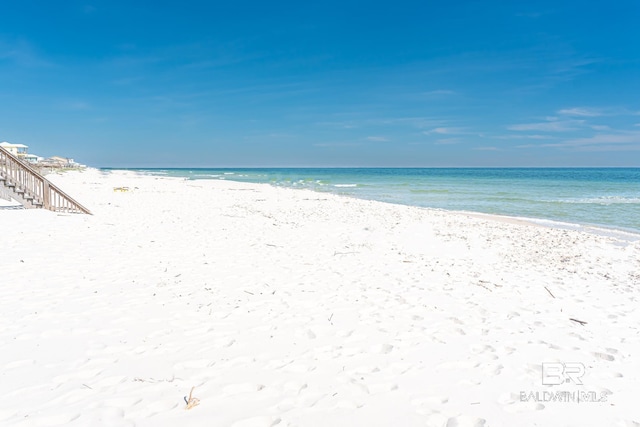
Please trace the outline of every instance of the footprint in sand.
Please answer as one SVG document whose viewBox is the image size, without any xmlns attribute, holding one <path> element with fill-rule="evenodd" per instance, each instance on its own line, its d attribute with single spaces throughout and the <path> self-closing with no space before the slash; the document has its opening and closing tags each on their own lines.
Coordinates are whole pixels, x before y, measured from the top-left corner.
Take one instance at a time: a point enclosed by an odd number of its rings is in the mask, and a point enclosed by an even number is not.
<svg viewBox="0 0 640 427">
<path fill-rule="evenodd" d="M 371 352 L 376 353 L 383 354 L 387 354 L 391 352 L 394 348 L 394 346 L 389 344 L 382 344 L 380 345 L 375 345 L 371 347 Z"/>
<path fill-rule="evenodd" d="M 342 330 L 337 332 L 336 331 L 336 336 L 343 338 L 349 337 L 353 334 L 354 330 Z"/>
<path fill-rule="evenodd" d="M 568 335 L 572 336 L 582 341 L 586 341 L 586 339 L 582 336 L 579 334 L 574 332 L 570 332 Z"/>
<path fill-rule="evenodd" d="M 454 323 L 460 325 L 464 325 L 464 322 L 459 319 L 460 318 L 454 317 L 450 317 L 449 320 L 450 320 Z"/>
<path fill-rule="evenodd" d="M 481 427 L 486 425 L 486 420 L 481 418 L 469 417 L 470 416 L 461 415 L 461 416 L 449 418 L 444 426 L 449 427 Z"/>
<path fill-rule="evenodd" d="M 290 381 L 286 383 L 283 386 L 284 391 L 298 395 L 299 395 L 305 390 L 309 387 L 306 383 L 302 383 L 294 381 Z"/>
<path fill-rule="evenodd" d="M 613 355 L 605 353 L 599 352 L 593 352 L 592 355 L 600 359 L 608 361 L 614 361 L 615 359 L 615 357 Z"/>
<path fill-rule="evenodd" d="M 493 353 L 496 351 L 495 348 L 489 345 L 482 345 L 480 346 L 474 346 L 471 348 L 471 352 L 475 354 Z"/>
<path fill-rule="evenodd" d="M 501 374 L 501 373 L 504 368 L 505 367 L 501 364 L 492 365 L 494 364 L 488 364 L 490 365 L 485 365 L 482 367 L 482 371 L 484 374 L 496 376 Z"/>
<path fill-rule="evenodd" d="M 390 382 L 385 382 L 381 383 L 376 383 L 370 384 L 368 385 L 368 389 L 370 394 L 375 394 L 391 392 L 398 390 L 398 386 L 396 383 Z"/>
<path fill-rule="evenodd" d="M 540 340 L 536 342 L 553 350 L 560 350 L 563 348 L 561 347 L 556 345 L 545 341 L 544 340 Z"/>
<path fill-rule="evenodd" d="M 296 399 L 288 398 L 286 398 L 274 406 L 275 412 L 279 412 L 282 413 L 287 412 L 294 409 L 298 407 Z"/>
<path fill-rule="evenodd" d="M 438 414 L 440 413 L 436 410 L 441 408 L 442 405 L 446 404 L 449 400 L 448 396 L 432 396 L 427 396 L 411 400 L 411 404 L 416 408 L 416 413 L 423 415 Z M 446 420 L 444 416 L 440 425 L 443 425 Z"/>
</svg>

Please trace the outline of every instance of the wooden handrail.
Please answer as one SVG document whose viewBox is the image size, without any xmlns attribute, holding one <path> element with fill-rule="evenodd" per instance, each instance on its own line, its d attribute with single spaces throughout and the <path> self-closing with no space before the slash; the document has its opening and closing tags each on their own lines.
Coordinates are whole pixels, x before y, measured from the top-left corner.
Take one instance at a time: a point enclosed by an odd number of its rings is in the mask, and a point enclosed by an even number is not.
<svg viewBox="0 0 640 427">
<path fill-rule="evenodd" d="M 91 212 L 48 180 L 32 167 L 4 148 L 0 146 L 0 174 L 8 183 L 12 184 L 31 198 L 41 203 L 43 208 L 54 211 L 75 212 L 80 213 L 91 214 Z"/>
</svg>

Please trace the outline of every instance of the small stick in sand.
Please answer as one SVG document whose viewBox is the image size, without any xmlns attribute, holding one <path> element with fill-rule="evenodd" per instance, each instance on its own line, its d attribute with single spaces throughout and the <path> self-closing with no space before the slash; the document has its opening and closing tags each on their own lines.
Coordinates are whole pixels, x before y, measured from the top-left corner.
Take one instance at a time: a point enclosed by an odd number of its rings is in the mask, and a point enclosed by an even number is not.
<svg viewBox="0 0 640 427">
<path fill-rule="evenodd" d="M 545 286 L 546 287 L 544 287 L 551 296 L 555 299 L 555 297 L 549 289 Z"/>
<path fill-rule="evenodd" d="M 184 409 L 188 410 L 191 409 L 196 406 L 200 403 L 199 399 L 192 396 L 193 391 L 195 388 L 195 386 L 193 386 L 190 391 L 188 399 L 185 395 L 186 408 Z"/>
<path fill-rule="evenodd" d="M 586 323 L 587 325 L 587 322 L 572 318 L 568 319 L 575 322 L 576 322 L 582 325 L 583 327 Z"/>
</svg>

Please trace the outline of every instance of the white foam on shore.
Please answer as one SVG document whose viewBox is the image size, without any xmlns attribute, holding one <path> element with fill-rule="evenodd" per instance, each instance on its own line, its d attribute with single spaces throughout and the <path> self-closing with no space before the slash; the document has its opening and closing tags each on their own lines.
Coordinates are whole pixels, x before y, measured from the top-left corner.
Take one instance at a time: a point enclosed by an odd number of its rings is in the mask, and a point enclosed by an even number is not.
<svg viewBox="0 0 640 427">
<path fill-rule="evenodd" d="M 520 217 L 464 211 L 449 211 L 452 212 L 457 212 L 471 216 L 505 222 L 543 226 L 552 228 L 590 233 L 602 236 L 618 239 L 624 242 L 635 242 L 640 241 L 640 234 L 632 230 L 620 229 L 590 224 L 578 224 L 546 219 L 526 217 Z"/>
<path fill-rule="evenodd" d="M 343 426 L 634 425 L 640 421 L 636 397 L 640 388 L 640 310 L 640 242 L 620 245 L 617 238 L 573 230 L 536 226 L 518 219 L 496 221 L 493 217 L 388 204 L 310 191 L 221 180 L 193 180 L 145 175 L 132 172 L 91 170 L 49 176 L 59 186 L 93 211 L 93 216 L 58 214 L 42 210 L 0 211 L 0 350 L 0 426 L 170 426 L 181 425 L 260 426 Z M 586 367 L 579 386 L 571 381 L 557 386 L 542 384 L 542 362 L 581 363 Z M 581 403 L 545 399 L 545 393 L 584 392 Z M 184 398 L 192 390 L 200 405 L 186 411 Z M 603 401 L 584 402 L 592 394 Z"/>
</svg>

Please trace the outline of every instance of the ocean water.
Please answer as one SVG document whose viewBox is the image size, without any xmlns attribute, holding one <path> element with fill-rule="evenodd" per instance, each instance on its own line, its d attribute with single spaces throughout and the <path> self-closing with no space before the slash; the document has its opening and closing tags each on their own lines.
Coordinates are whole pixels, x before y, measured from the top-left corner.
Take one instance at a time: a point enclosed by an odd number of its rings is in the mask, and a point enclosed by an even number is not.
<svg viewBox="0 0 640 427">
<path fill-rule="evenodd" d="M 543 223 L 548 222 L 557 226 L 574 227 L 600 227 L 630 232 L 636 234 L 640 233 L 640 168 L 326 168 L 271 168 L 267 169 L 135 169 L 146 173 L 182 177 L 189 179 L 224 179 L 296 188 L 301 188 L 393 203 L 450 210 L 478 212 L 528 218 Z"/>
</svg>

